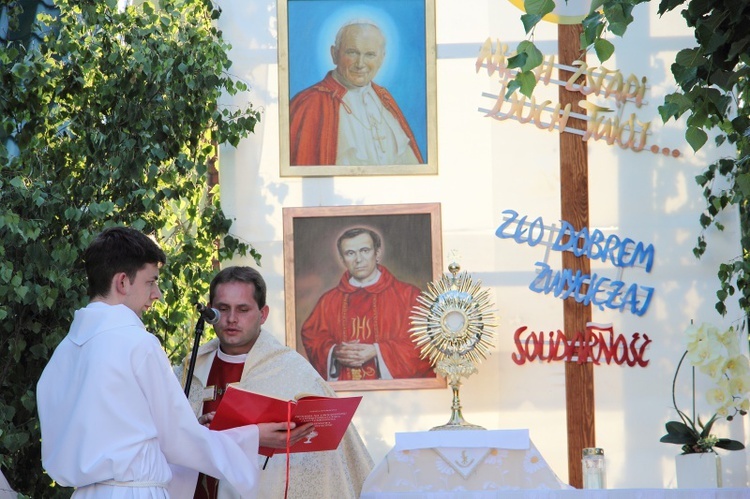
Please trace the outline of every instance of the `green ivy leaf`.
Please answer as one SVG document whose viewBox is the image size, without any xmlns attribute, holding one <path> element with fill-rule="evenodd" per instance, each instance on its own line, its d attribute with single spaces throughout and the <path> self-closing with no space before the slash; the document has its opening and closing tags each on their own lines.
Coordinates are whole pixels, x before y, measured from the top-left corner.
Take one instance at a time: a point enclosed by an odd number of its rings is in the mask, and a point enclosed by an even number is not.
<svg viewBox="0 0 750 499">
<path fill-rule="evenodd" d="M 532 42 L 525 40 L 520 42 L 517 49 L 519 57 L 523 54 L 526 57 L 518 61 L 523 60 L 523 65 L 519 66 L 523 72 L 529 72 L 540 65 L 543 61 L 543 54 Z"/>
<path fill-rule="evenodd" d="M 606 40 L 602 39 L 598 39 L 594 44 L 594 48 L 598 59 L 602 62 L 606 61 L 611 57 L 614 52 L 614 45 L 610 42 Z"/>
<path fill-rule="evenodd" d="M 727 312 L 727 309 L 725 304 L 721 301 L 722 302 L 718 302 L 715 304 L 715 308 L 717 311 L 721 316 L 725 316 Z"/>
<path fill-rule="evenodd" d="M 543 17 L 553 11 L 555 7 L 555 3 L 554 0 L 524 0 L 524 9 L 527 14 L 531 14 L 536 15 Z"/>
<path fill-rule="evenodd" d="M 533 14 L 526 13 L 521 16 L 521 20 L 526 34 L 530 33 L 538 23 L 542 20 L 542 16 Z"/>
<path fill-rule="evenodd" d="M 628 24 L 624 22 L 609 22 L 609 28 L 612 33 L 618 36 L 623 36 L 627 29 Z"/>
<path fill-rule="evenodd" d="M 675 63 L 686 68 L 693 68 L 707 64 L 706 58 L 701 54 L 701 50 L 696 48 L 692 49 L 683 49 L 678 52 L 675 58 Z"/>
<path fill-rule="evenodd" d="M 739 173 L 735 178 L 736 188 L 742 196 L 743 198 L 750 199 L 750 173 L 747 172 L 743 173 Z"/>
<path fill-rule="evenodd" d="M 507 59 L 507 65 L 509 69 L 519 69 L 523 67 L 526 63 L 528 56 L 527 54 L 519 51 L 516 55 L 512 56 Z"/>
<path fill-rule="evenodd" d="M 698 151 L 706 142 L 708 137 L 705 131 L 699 128 L 695 127 L 688 127 L 685 133 L 685 137 L 687 141 L 694 151 Z"/>
<path fill-rule="evenodd" d="M 518 90 L 527 97 L 531 96 L 536 85 L 536 79 L 533 72 L 518 72 L 514 78 L 508 82 L 505 98 L 510 100 L 512 93 Z"/>
<path fill-rule="evenodd" d="M 603 16 L 599 12 L 595 12 L 588 15 L 582 22 L 583 30 L 581 34 L 581 47 L 588 47 L 594 44 L 604 31 L 605 27 L 603 20 Z"/>
</svg>

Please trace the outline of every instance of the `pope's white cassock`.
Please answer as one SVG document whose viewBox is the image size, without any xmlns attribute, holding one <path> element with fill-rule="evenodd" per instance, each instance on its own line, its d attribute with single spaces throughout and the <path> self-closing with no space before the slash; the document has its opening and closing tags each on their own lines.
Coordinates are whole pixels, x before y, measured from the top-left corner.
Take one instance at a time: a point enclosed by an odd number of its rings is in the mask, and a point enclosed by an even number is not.
<svg viewBox="0 0 750 499">
<path fill-rule="evenodd" d="M 259 470 L 257 466 L 258 430 L 254 425 L 221 432 L 212 432 L 198 423 L 157 338 L 148 332 L 137 315 L 125 305 L 111 305 L 95 302 L 76 312 L 70 331 L 57 348 L 44 371 L 37 386 L 37 401 L 42 437 L 42 462 L 50 477 L 62 486 L 77 487 L 75 498 L 117 499 L 164 498 L 181 499 L 192 497 L 198 470 L 210 474 L 215 473 L 241 490 L 243 498 L 255 498 Z"/>
<path fill-rule="evenodd" d="M 342 99 L 342 109 L 339 113 L 339 121 L 336 165 L 411 165 L 420 163 L 411 148 L 409 139 L 394 116 L 385 108 L 370 85 L 363 87 L 350 88 Z"/>
<path fill-rule="evenodd" d="M 291 453 L 288 497 L 294 499 L 335 498 L 339 499 L 358 498 L 363 484 L 373 466 L 372 460 L 354 426 L 350 425 L 336 451 Z M 246 357 L 239 386 L 243 389 L 278 398 L 291 400 L 299 394 L 326 396 L 337 396 L 332 389 L 300 354 L 278 342 L 270 333 L 262 330 L 256 342 Z M 196 415 L 201 414 L 208 376 L 219 346 L 219 339 L 214 339 L 199 347 L 190 393 L 190 401 Z M 283 498 L 286 480 L 286 453 L 275 454 L 269 461 L 265 470 L 260 471 L 259 498 Z M 239 497 L 231 485 L 220 480 L 218 499 L 233 499 Z M 185 363 L 175 370 L 183 382 L 187 371 L 187 358 Z M 259 456 L 260 467 L 265 461 L 265 457 Z"/>
</svg>

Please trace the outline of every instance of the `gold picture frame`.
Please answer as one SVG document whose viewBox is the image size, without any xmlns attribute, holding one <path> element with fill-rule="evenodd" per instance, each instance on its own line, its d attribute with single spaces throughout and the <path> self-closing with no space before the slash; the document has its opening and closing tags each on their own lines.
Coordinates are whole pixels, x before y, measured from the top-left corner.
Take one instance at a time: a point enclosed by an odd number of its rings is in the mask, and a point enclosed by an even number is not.
<svg viewBox="0 0 750 499">
<path fill-rule="evenodd" d="M 375 0 L 334 0 L 323 2 L 312 0 L 278 0 L 278 42 L 280 149 L 280 173 L 281 177 L 384 175 L 426 175 L 438 173 L 437 159 L 435 0 L 400 0 L 396 2 L 379 2 Z M 403 129 L 417 160 L 417 164 L 379 164 L 372 160 L 342 160 L 351 164 L 337 164 L 338 128 L 340 120 L 331 116 L 340 108 L 352 109 L 340 100 L 347 91 L 339 85 L 341 93 L 335 92 L 326 83 L 324 91 L 306 91 L 332 80 L 326 75 L 335 73 L 332 50 L 339 28 L 351 22 L 374 24 L 380 29 L 385 40 L 385 55 L 372 81 L 387 111 L 380 111 L 380 118 L 393 116 L 396 121 L 389 121 L 392 130 Z M 377 125 L 362 132 L 365 141 L 374 145 L 390 135 L 376 132 Z M 336 95 L 333 100 L 324 100 L 322 96 Z M 372 164 L 352 164 L 362 161 L 371 161 Z M 305 96 L 292 103 L 305 90 Z M 367 124 L 354 117 L 363 127 Z"/>
<path fill-rule="evenodd" d="M 338 244 L 341 237 L 351 228 L 365 228 L 378 234 L 381 243 L 378 252 L 378 269 L 399 281 L 401 288 L 419 288 L 417 292 L 426 290 L 429 283 L 442 276 L 442 243 L 440 203 L 412 204 L 283 208 L 284 277 L 286 320 L 286 343 L 310 361 L 336 391 L 393 389 L 442 388 L 446 386 L 445 379 L 436 375 L 426 359 L 419 360 L 412 365 L 403 365 L 401 360 L 419 356 L 419 350 L 410 337 L 411 317 L 416 301 L 397 311 L 388 311 L 385 297 L 376 313 L 399 323 L 398 336 L 381 341 L 379 347 L 384 355 L 376 360 L 385 364 L 385 370 L 391 379 L 331 379 L 329 368 L 332 364 L 325 365 L 325 357 L 330 351 L 330 344 L 338 343 L 323 336 L 318 339 L 327 342 L 325 353 L 321 355 L 309 346 L 310 334 L 303 339 L 303 326 L 309 321 L 308 331 L 315 335 L 337 335 L 339 321 L 349 324 L 350 319 L 343 307 L 325 310 L 327 303 L 320 297 L 343 284 L 351 274 L 345 266 Z M 387 351 L 397 346 L 398 350 L 393 366 L 387 367 Z M 325 320 L 336 327 L 317 326 L 322 312 L 335 318 Z M 371 327 L 376 339 L 379 332 L 377 323 Z M 408 340 L 408 352 L 403 349 Z M 388 340 L 395 341 L 389 346 Z"/>
</svg>

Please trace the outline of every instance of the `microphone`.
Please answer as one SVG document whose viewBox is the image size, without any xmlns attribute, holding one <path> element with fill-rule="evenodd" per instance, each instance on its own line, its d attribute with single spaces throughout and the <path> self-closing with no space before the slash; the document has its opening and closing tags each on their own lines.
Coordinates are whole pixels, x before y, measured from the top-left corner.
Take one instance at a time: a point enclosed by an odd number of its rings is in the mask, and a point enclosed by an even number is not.
<svg viewBox="0 0 750 499">
<path fill-rule="evenodd" d="M 199 312 L 201 317 L 209 324 L 214 325 L 218 323 L 220 319 L 220 312 L 216 309 L 207 307 L 197 302 L 196 307 Z"/>
</svg>

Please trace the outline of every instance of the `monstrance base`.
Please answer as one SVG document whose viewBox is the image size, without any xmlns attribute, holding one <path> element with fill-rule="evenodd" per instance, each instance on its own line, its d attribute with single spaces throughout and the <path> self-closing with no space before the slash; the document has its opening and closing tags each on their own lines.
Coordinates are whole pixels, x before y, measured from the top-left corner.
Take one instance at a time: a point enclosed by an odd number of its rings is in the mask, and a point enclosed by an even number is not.
<svg viewBox="0 0 750 499">
<path fill-rule="evenodd" d="M 431 428 L 430 431 L 455 430 L 487 430 L 483 426 L 476 425 L 465 422 L 459 423 L 449 423 Z"/>
</svg>

